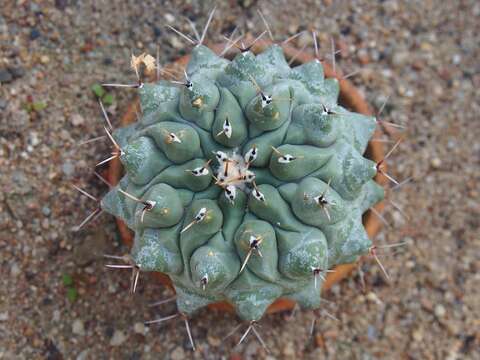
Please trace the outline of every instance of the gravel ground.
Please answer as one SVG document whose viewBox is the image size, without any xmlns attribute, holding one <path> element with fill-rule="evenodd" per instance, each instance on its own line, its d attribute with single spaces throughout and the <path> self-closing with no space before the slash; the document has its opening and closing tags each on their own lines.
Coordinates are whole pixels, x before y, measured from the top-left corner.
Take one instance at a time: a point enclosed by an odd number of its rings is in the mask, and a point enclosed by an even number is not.
<svg viewBox="0 0 480 360">
<path fill-rule="evenodd" d="M 0 12 L 0 268 L 3 278 L 0 290 L 0 358 L 5 359 L 254 359 L 296 359 L 480 359 L 480 315 L 479 186 L 480 177 L 479 62 L 480 3 L 476 1 L 338 1 L 268 2 L 251 0 L 221 1 L 208 39 L 221 40 L 220 34 L 229 34 L 235 26 L 257 35 L 264 29 L 255 9 L 262 9 L 276 39 L 281 40 L 303 29 L 319 31 L 322 54 L 327 52 L 331 35 L 341 51 L 336 60 L 345 72 L 363 70 L 352 78 L 376 109 L 390 96 L 382 118 L 406 125 L 405 140 L 391 158 L 390 171 L 396 178 L 413 180 L 389 196 L 411 219 L 406 220 L 390 205 L 384 215 L 389 224 L 375 240 L 378 245 L 406 241 L 409 246 L 395 253 L 387 252 L 381 257 L 392 279 L 390 287 L 371 258 L 363 264 L 365 289 L 358 274 L 337 285 L 324 297 L 333 303 L 327 308 L 339 321 L 320 314 L 312 338 L 308 335 L 313 312 L 266 316 L 261 322 L 261 333 L 271 351 L 270 355 L 252 338 L 232 350 L 240 334 L 222 342 L 223 335 L 239 323 L 234 315 L 204 310 L 190 322 L 198 350 L 193 355 L 181 320 L 145 328 L 142 321 L 176 312 L 173 304 L 151 309 L 147 304 L 173 295 L 144 275 L 134 299 L 128 295 L 129 277 L 124 271 L 106 271 L 99 253 L 122 254 L 128 250 L 120 244 L 113 218 L 104 216 L 78 234 L 71 231 L 96 204 L 72 191 L 72 182 L 99 196 L 107 190 L 91 173 L 93 165 L 109 153 L 108 143 L 100 141 L 80 148 L 77 142 L 103 134 L 99 107 L 89 87 L 99 81 L 133 82 L 134 76 L 129 69 L 130 52 L 155 52 L 156 44 L 161 45 L 161 61 L 167 62 L 190 50 L 187 44 L 164 28 L 167 23 L 188 31 L 183 15 L 203 26 L 213 3 L 186 1 L 92 1 L 58 0 L 53 1 L 3 0 Z M 115 122 L 134 95 L 132 91 L 113 91 L 114 101 L 108 109 Z M 312 38 L 300 35 L 295 44 L 311 49 Z"/>
</svg>

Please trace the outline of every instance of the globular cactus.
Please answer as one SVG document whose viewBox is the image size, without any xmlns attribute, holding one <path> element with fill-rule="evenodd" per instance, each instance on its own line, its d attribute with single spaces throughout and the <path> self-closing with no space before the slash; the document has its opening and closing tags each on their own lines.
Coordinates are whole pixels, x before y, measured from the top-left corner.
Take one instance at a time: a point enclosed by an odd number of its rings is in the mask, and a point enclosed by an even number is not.
<svg viewBox="0 0 480 360">
<path fill-rule="evenodd" d="M 124 221 L 135 234 L 131 260 L 139 271 L 156 271 L 168 274 L 175 287 L 179 312 L 188 316 L 209 303 L 224 301 L 232 303 L 241 319 L 252 321 L 260 319 L 270 304 L 280 297 L 294 299 L 302 308 L 318 308 L 321 302 L 320 291 L 325 273 L 336 265 L 354 262 L 359 256 L 368 252 L 372 245 L 362 224 L 362 214 L 385 196 L 382 188 L 373 181 L 378 165 L 363 156 L 376 127 L 375 118 L 351 112 L 338 105 L 339 85 L 337 79 L 325 79 L 321 62 L 315 61 L 291 68 L 286 61 L 281 47 L 274 44 L 258 55 L 243 50 L 230 61 L 217 55 L 206 46 L 198 45 L 193 49 L 183 84 L 164 81 L 139 86 L 142 116 L 136 124 L 114 131 L 114 136 L 126 174 L 118 184 L 101 201 L 101 208 Z"/>
</svg>

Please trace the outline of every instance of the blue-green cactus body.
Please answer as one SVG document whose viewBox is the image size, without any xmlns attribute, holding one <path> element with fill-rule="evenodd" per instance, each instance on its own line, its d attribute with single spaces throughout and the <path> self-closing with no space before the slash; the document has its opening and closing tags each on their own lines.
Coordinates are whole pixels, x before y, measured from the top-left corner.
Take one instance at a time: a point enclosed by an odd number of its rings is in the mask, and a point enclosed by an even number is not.
<svg viewBox="0 0 480 360">
<path fill-rule="evenodd" d="M 139 90 L 143 115 L 140 121 L 129 127 L 117 130 L 114 135 L 122 149 L 121 159 L 126 171 L 125 178 L 102 199 L 102 208 L 123 220 L 136 234 L 131 256 L 142 271 L 159 271 L 170 276 L 176 289 L 178 310 L 188 315 L 211 302 L 228 301 L 234 305 L 241 318 L 258 321 L 270 304 L 280 297 L 291 298 L 307 309 L 319 307 L 322 272 L 338 264 L 353 262 L 372 246 L 362 224 L 362 213 L 383 198 L 383 189 L 372 180 L 376 173 L 375 164 L 362 156 L 377 124 L 374 118 L 350 112 L 337 104 L 339 85 L 335 79 L 324 79 L 322 64 L 315 61 L 290 69 L 279 46 L 272 46 L 257 56 L 248 51 L 240 53 L 231 61 L 219 57 L 205 46 L 196 46 L 187 69 L 186 86 L 175 85 L 165 81 L 145 85 Z"/>
</svg>

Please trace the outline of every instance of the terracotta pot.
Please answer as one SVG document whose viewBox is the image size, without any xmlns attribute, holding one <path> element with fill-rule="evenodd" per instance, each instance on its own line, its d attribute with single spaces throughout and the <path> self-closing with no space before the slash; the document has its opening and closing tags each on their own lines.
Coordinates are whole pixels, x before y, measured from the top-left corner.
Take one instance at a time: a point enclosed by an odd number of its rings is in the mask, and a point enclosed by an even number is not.
<svg viewBox="0 0 480 360">
<path fill-rule="evenodd" d="M 360 93 L 349 80 L 343 79 L 341 70 L 337 68 L 335 74 L 330 64 L 323 62 L 325 77 L 337 77 L 340 85 L 340 104 L 351 110 L 368 115 L 372 115 L 372 110 Z M 357 263 L 339 265 L 335 267 L 335 272 L 329 273 L 323 285 L 323 291 L 328 290 L 334 284 L 346 277 L 357 267 Z M 313 54 L 304 51 L 300 53 L 295 47 L 284 45 L 283 49 L 288 60 L 295 56 L 295 64 L 305 63 L 314 60 Z M 378 218 L 369 211 L 363 215 L 363 223 L 370 238 L 374 237 L 379 231 L 382 224 Z M 117 157 L 109 163 L 108 179 L 111 184 L 117 184 L 123 175 L 123 166 Z M 383 159 L 384 150 L 381 142 L 370 142 L 366 152 L 367 157 L 377 162 Z M 129 105 L 121 120 L 121 126 L 125 126 L 136 121 L 136 112 L 140 109 L 138 100 Z M 272 313 L 292 309 L 294 305 L 293 301 L 286 299 L 279 299 L 268 307 L 267 313 Z M 131 246 L 133 241 L 133 234 L 121 220 L 117 219 L 117 223 L 122 240 L 126 245 Z M 180 58 L 165 68 L 170 69 L 177 67 L 183 69 L 190 59 L 188 55 Z M 234 311 L 233 306 L 225 301 L 208 305 L 208 307 L 228 311 Z M 172 283 L 168 276 L 162 273 L 154 273 L 155 277 L 163 284 L 173 289 Z M 263 40 L 256 43 L 251 51 L 258 53 L 271 44 L 271 42 Z M 378 173 L 375 179 L 379 184 L 384 185 L 388 180 Z M 385 204 L 381 202 L 374 206 L 377 211 L 382 212 Z M 224 46 L 214 45 L 210 47 L 215 51 L 220 52 Z M 380 130 L 376 130 L 374 137 L 380 137 Z"/>
</svg>

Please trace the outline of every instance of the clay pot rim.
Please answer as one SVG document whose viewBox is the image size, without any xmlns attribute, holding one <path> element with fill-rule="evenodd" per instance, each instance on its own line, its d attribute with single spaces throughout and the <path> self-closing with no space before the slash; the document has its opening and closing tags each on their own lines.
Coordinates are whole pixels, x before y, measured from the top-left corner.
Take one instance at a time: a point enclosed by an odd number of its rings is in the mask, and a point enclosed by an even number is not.
<svg viewBox="0 0 480 360">
<path fill-rule="evenodd" d="M 354 111 L 367 115 L 373 115 L 371 108 L 356 87 L 347 79 L 343 79 L 341 70 L 337 65 L 335 73 L 330 63 L 322 62 L 325 78 L 338 78 L 340 89 L 340 98 L 339 103 Z M 357 263 L 336 265 L 335 272 L 329 273 L 322 287 L 323 291 L 330 289 L 333 285 L 345 278 L 357 267 Z M 300 52 L 297 48 L 287 44 L 282 44 L 286 59 L 295 57 L 295 63 L 304 63 L 316 60 L 312 53 L 304 51 Z M 363 223 L 371 240 L 380 230 L 383 223 L 369 210 L 363 214 Z M 115 158 L 110 163 L 107 176 L 109 182 L 114 185 L 118 183 L 123 173 L 123 168 L 119 158 Z M 384 153 L 384 145 L 380 142 L 369 142 L 366 153 L 371 160 L 377 162 L 383 159 Z M 136 115 L 139 104 L 138 99 L 130 104 L 121 119 L 121 126 L 125 126 L 136 121 Z M 292 309 L 296 303 L 292 300 L 280 298 L 269 306 L 267 313 L 272 313 Z M 123 244 L 131 246 L 133 242 L 133 235 L 122 220 L 116 218 L 117 224 Z M 251 50 L 256 54 L 274 43 L 268 40 L 259 40 Z M 235 310 L 229 302 L 220 302 L 207 305 L 211 308 L 227 311 Z M 171 63 L 169 67 L 178 66 L 185 66 L 190 59 L 190 55 L 185 55 Z M 161 282 L 172 289 L 174 288 L 168 275 L 161 273 L 154 273 Z M 378 173 L 374 180 L 381 185 L 386 185 L 387 179 L 382 175 Z M 374 206 L 375 210 L 381 213 L 385 207 L 383 200 Z M 209 48 L 218 53 L 223 50 L 223 45 L 213 45 Z M 377 138 L 382 134 L 378 127 L 372 138 Z"/>
</svg>

